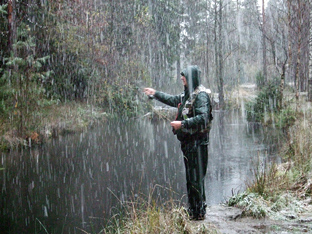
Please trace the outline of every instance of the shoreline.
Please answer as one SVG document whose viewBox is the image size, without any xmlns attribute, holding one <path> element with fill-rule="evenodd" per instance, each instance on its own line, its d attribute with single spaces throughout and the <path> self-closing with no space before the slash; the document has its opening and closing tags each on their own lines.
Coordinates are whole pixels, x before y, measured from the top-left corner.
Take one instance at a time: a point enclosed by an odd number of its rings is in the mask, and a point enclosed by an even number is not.
<svg viewBox="0 0 312 234">
<path fill-rule="evenodd" d="M 74 102 L 60 105 L 53 105 L 46 108 L 41 112 L 39 114 L 41 117 L 37 123 L 24 132 L 22 137 L 18 136 L 18 131 L 13 128 L 11 124 L 2 121 L 4 126 L 2 132 L 2 136 L 0 139 L 0 151 L 4 152 L 25 147 L 27 148 L 44 143 L 48 139 L 57 137 L 61 135 L 77 133 L 88 129 L 98 123 L 105 122 L 109 117 L 108 113 L 100 109 L 86 104 Z"/>
</svg>

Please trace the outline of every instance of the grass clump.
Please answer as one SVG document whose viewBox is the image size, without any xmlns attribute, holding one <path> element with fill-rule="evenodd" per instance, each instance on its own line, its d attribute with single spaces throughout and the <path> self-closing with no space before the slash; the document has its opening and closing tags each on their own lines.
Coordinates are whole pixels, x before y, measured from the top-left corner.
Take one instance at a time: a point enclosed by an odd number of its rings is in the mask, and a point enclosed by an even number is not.
<svg viewBox="0 0 312 234">
<path fill-rule="evenodd" d="M 217 229 L 213 226 L 207 223 L 202 222 L 190 221 L 190 220 L 185 208 L 176 201 L 170 200 L 164 204 L 157 204 L 160 202 L 152 198 L 150 194 L 147 199 L 142 196 L 136 196 L 133 201 L 122 203 L 123 208 L 120 214 L 111 218 L 108 224 L 100 233 L 113 234 L 117 233 L 124 234 L 128 233 L 143 234 L 147 233 L 154 234 L 176 233 L 191 234 L 195 233 L 198 234 L 213 234 L 218 233 Z"/>
<path fill-rule="evenodd" d="M 259 218 L 267 216 L 267 206 L 264 204 L 266 203 L 263 197 L 259 196 L 259 194 L 254 193 L 244 192 L 232 197 L 228 202 L 229 207 L 230 206 L 235 206 L 243 209 L 243 215 L 247 216 L 251 216 L 257 218 Z"/>
<path fill-rule="evenodd" d="M 259 218 L 268 217 L 275 220 L 290 220 L 298 218 L 298 214 L 304 211 L 306 206 L 304 202 L 299 200 L 296 196 L 290 193 L 283 193 L 279 195 L 265 199 L 260 195 L 256 193 L 251 193 L 246 191 L 246 192 L 237 195 L 232 197 L 228 202 L 228 206 L 235 206 L 241 208 L 244 216 L 250 216 L 255 218 Z"/>
<path fill-rule="evenodd" d="M 175 205 L 171 205 L 168 207 L 160 207 L 155 204 L 157 203 L 151 204 L 139 205 L 134 202 L 130 202 L 127 206 L 128 206 L 125 216 L 121 218 L 116 216 L 111 223 L 111 225 L 102 230 L 101 233 L 113 234 L 116 233 L 129 233 L 142 234 L 149 233 L 153 234 L 170 233 L 177 233 L 190 234 L 194 233 L 209 234 L 218 233 L 216 228 L 212 226 L 206 224 L 193 222 L 189 220 L 188 214 L 186 213 L 184 208 L 179 207 Z"/>
</svg>

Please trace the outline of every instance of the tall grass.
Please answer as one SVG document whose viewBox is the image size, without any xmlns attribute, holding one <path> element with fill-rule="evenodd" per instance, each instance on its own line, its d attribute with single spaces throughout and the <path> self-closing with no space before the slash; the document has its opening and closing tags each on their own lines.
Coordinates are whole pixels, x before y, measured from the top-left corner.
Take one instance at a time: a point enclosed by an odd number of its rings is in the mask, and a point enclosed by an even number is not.
<svg viewBox="0 0 312 234">
<path fill-rule="evenodd" d="M 207 223 L 202 222 L 190 221 L 187 213 L 184 207 L 181 206 L 180 202 L 172 199 L 163 204 L 156 204 L 158 203 L 153 197 L 153 191 L 151 191 L 148 197 L 143 196 L 135 197 L 130 201 L 123 204 L 123 210 L 122 215 L 117 215 L 111 218 L 107 226 L 98 233 L 113 234 L 118 233 L 123 234 L 127 233 L 144 234 L 148 233 L 152 234 L 169 233 L 180 233 L 187 234 L 198 233 L 207 234 L 218 233 L 215 227 Z"/>
<path fill-rule="evenodd" d="M 288 161 L 289 165 L 288 174 L 294 183 L 291 185 L 291 189 L 295 189 L 299 197 L 303 197 L 310 196 L 312 191 L 312 152 L 312 114 L 310 109 L 304 112 L 296 122 L 295 125 L 290 128 L 289 133 L 289 139 L 284 149 L 284 158 Z"/>
</svg>

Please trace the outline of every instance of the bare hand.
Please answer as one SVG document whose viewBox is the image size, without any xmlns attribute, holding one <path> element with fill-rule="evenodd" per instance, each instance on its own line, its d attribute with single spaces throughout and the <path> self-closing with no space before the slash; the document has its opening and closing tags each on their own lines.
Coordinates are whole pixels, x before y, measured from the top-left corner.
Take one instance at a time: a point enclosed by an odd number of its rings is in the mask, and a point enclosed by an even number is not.
<svg viewBox="0 0 312 234">
<path fill-rule="evenodd" d="M 147 95 L 154 95 L 156 91 L 157 90 L 150 88 L 144 88 L 144 93 Z"/>
<path fill-rule="evenodd" d="M 177 130 L 181 128 L 181 122 L 183 121 L 174 121 L 170 123 L 171 125 L 174 129 L 175 130 Z"/>
</svg>

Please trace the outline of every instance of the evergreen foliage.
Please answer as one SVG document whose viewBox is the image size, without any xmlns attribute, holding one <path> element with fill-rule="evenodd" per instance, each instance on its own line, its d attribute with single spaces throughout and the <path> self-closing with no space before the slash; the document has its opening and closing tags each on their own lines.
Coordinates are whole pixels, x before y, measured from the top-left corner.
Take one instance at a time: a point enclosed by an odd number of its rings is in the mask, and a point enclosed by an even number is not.
<svg viewBox="0 0 312 234">
<path fill-rule="evenodd" d="M 247 120 L 250 122 L 259 122 L 266 123 L 274 121 L 274 114 L 278 113 L 279 108 L 277 100 L 279 100 L 279 87 L 276 83 L 272 82 L 269 82 L 266 86 L 262 87 L 254 101 L 249 102 L 246 104 Z"/>
<path fill-rule="evenodd" d="M 34 41 L 34 37 L 29 34 L 29 28 L 26 24 L 21 24 L 17 31 L 17 41 L 13 45 L 13 51 L 10 55 L 10 57 L 4 59 L 6 68 L 0 80 L 1 84 L 0 95 L 2 96 L 1 111 L 4 117 L 9 117 L 15 127 L 19 129 L 20 136 L 22 136 L 24 132 L 24 123 L 31 120 L 32 113 L 38 110 L 43 99 L 45 91 L 41 84 L 52 74 L 48 71 L 42 70 L 43 64 L 47 62 L 49 56 L 38 58 L 36 56 L 35 49 L 36 45 Z"/>
</svg>

